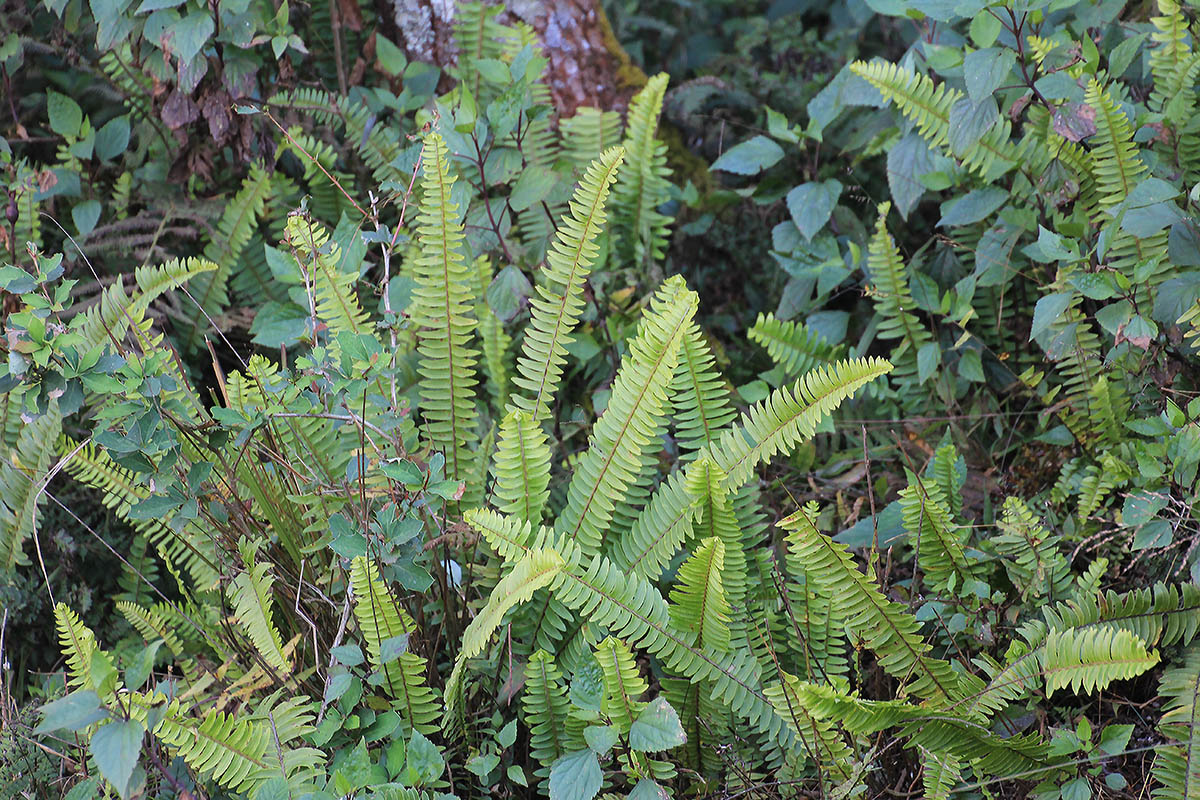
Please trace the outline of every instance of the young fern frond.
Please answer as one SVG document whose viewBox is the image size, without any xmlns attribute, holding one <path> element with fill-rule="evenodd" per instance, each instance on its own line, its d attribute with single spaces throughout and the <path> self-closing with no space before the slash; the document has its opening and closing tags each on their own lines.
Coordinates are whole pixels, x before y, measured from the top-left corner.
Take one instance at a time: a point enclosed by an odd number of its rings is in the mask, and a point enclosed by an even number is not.
<svg viewBox="0 0 1200 800">
<path fill-rule="evenodd" d="M 928 473 L 924 478 L 910 473 L 908 486 L 900 492 L 899 498 L 904 526 L 910 537 L 917 544 L 918 562 L 930 587 L 937 592 L 946 592 L 952 579 L 956 587 L 962 588 L 966 580 L 974 578 L 977 572 L 975 565 L 968 561 L 965 551 L 969 530 L 954 521 L 949 500 L 941 484 Z"/>
<path fill-rule="evenodd" d="M 681 461 L 691 461 L 703 447 L 713 445 L 736 416 L 730 397 L 729 388 L 716 366 L 714 355 L 698 324 L 693 320 L 684 334 L 680 354 L 671 388 L 676 428 L 675 437 L 681 452 Z"/>
<path fill-rule="evenodd" d="M 492 469 L 495 480 L 493 505 L 502 512 L 516 519 L 539 525 L 549 496 L 550 464 L 550 450 L 545 431 L 535 423 L 528 412 L 514 409 L 503 418 L 500 427 L 499 440 Z"/>
<path fill-rule="evenodd" d="M 695 535 L 702 539 L 716 538 L 724 543 L 721 576 L 724 594 L 729 606 L 742 610 L 746 593 L 747 571 L 746 557 L 742 540 L 743 533 L 738 523 L 727 492 L 723 485 L 725 474 L 706 457 L 700 459 L 688 472 L 688 492 L 698 499 L 699 514 L 694 524 Z"/>
<path fill-rule="evenodd" d="M 786 453 L 815 434 L 818 425 L 847 398 L 864 385 L 888 373 L 893 367 L 888 361 L 873 357 L 842 361 L 813 370 L 801 378 L 791 387 L 786 386 L 776 390 L 765 400 L 749 409 L 741 418 L 737 426 L 723 434 L 717 446 L 706 449 L 713 461 L 726 475 L 725 486 L 733 491 L 745 484 L 759 464 L 768 462 L 778 453 Z"/>
<path fill-rule="evenodd" d="M 816 528 L 816 504 L 809 504 L 779 523 L 786 530 L 789 547 L 809 568 L 807 578 L 820 586 L 826 595 L 836 597 L 845 610 L 847 625 L 877 654 L 879 666 L 905 684 L 905 692 L 927 699 L 932 706 L 949 706 L 960 694 L 958 679 L 949 663 L 930 656 L 930 646 L 920 634 L 918 622 L 908 611 L 884 596 L 875 583 L 860 571 L 845 546 L 837 543 Z"/>
<path fill-rule="evenodd" d="M 496 409 L 504 409 L 508 404 L 511 387 L 510 372 L 507 353 L 512 340 L 505 330 L 503 321 L 493 312 L 486 299 L 486 292 L 494 277 L 491 262 L 487 257 L 481 256 L 475 261 L 474 270 L 476 281 L 474 292 L 476 299 L 475 310 L 483 354 L 483 364 L 487 378 L 487 389 L 494 399 Z"/>
<path fill-rule="evenodd" d="M 462 683 L 466 661 L 482 652 L 491 636 L 500 625 L 505 614 L 514 607 L 530 600 L 535 592 L 551 583 L 562 566 L 562 558 L 551 549 L 537 549 L 527 553 L 497 585 L 491 593 L 485 606 L 466 628 L 445 692 L 446 710 L 444 724 L 448 729 L 461 724 Z"/>
<path fill-rule="evenodd" d="M 854 756 L 830 721 L 813 715 L 806 707 L 801 691 L 803 684 L 798 678 L 784 671 L 780 671 L 780 682 L 767 687 L 766 694 L 777 711 L 804 745 L 799 749 L 824 773 L 840 783 L 853 775 Z"/>
<path fill-rule="evenodd" d="M 101 664 L 106 662 L 111 671 L 112 663 L 107 654 L 99 648 L 93 632 L 81 622 L 77 614 L 65 604 L 60 602 L 54 607 L 54 613 L 59 642 L 66 661 L 68 674 L 67 683 L 77 689 L 96 691 L 102 697 L 111 694 L 113 687 L 102 687 L 97 684 L 95 669 Z"/>
<path fill-rule="evenodd" d="M 669 78 L 665 72 L 651 78 L 631 100 L 623 146 L 626 153 L 626 164 L 614 189 L 613 231 L 617 242 L 617 251 L 624 263 L 643 271 L 662 258 L 666 248 L 668 228 L 672 220 L 658 210 L 670 197 L 670 171 L 666 163 L 666 145 L 655 136 Z"/>
<path fill-rule="evenodd" d="M 925 800 L 951 800 L 953 790 L 959 783 L 962 771 L 962 766 L 958 758 L 948 753 L 935 753 L 923 748 L 919 748 L 922 771 L 922 782 L 925 794 Z"/>
<path fill-rule="evenodd" d="M 749 339 L 763 346 L 771 358 L 790 380 L 800 376 L 817 366 L 831 363 L 839 357 L 842 348 L 829 345 L 820 334 L 810 330 L 800 322 L 779 320 L 771 313 L 760 313 L 755 324 L 748 331 Z"/>
<path fill-rule="evenodd" d="M 136 327 L 142 320 L 151 303 L 163 294 L 179 287 L 198 275 L 216 270 L 218 266 L 207 259 L 189 258 L 184 260 L 173 259 L 159 266 L 143 266 L 134 271 L 133 280 L 136 288 L 128 295 L 125 290 L 125 275 L 121 276 L 103 292 L 98 303 L 71 324 L 83 339 L 79 345 L 80 352 L 107 344 L 113 340 L 122 342 L 131 326 Z"/>
<path fill-rule="evenodd" d="M 1157 746 L 1151 775 L 1159 785 L 1152 792 L 1153 800 L 1193 800 L 1200 797 L 1200 712 L 1197 706 L 1200 701 L 1200 648 L 1192 647 L 1187 652 L 1180 665 L 1169 668 L 1163 673 L 1159 686 L 1159 696 L 1166 698 L 1158 725 L 1159 732 L 1168 744 Z"/>
<path fill-rule="evenodd" d="M 682 334 L 696 310 L 697 298 L 676 275 L 667 280 L 656 294 L 639 327 L 614 381 L 608 408 L 594 426 L 587 451 L 581 460 L 569 485 L 567 503 L 556 524 L 557 531 L 578 542 L 588 556 L 598 553 L 617 502 L 641 469 L 642 454 L 655 443 L 652 438 L 667 410 L 667 392 L 677 361 Z"/>
<path fill-rule="evenodd" d="M 603 641 L 595 648 L 594 655 L 602 670 L 604 691 L 601 701 L 601 711 L 622 734 L 627 734 L 632 724 L 637 718 L 645 704 L 641 699 L 649 687 L 640 674 L 633 654 L 629 647 L 620 639 L 610 636 Z"/>
<path fill-rule="evenodd" d="M 234 603 L 237 621 L 267 665 L 277 671 L 279 678 L 290 676 L 292 668 L 289 658 L 285 655 L 282 638 L 272 619 L 272 588 L 274 579 L 270 572 L 270 562 L 256 563 L 252 559 L 247 561 L 247 569 L 236 576 L 232 585 Z"/>
<path fill-rule="evenodd" d="M 679 567 L 675 586 L 670 593 L 672 622 L 678 629 L 695 635 L 697 646 L 710 648 L 722 652 L 728 651 L 730 642 L 729 622 L 729 606 L 722 583 L 722 572 L 724 568 L 725 545 L 720 538 L 711 537 L 702 541 L 693 554 Z"/>
<path fill-rule="evenodd" d="M 530 413 L 535 422 L 540 422 L 549 410 L 551 399 L 558 390 L 567 355 L 566 346 L 572 342 L 571 332 L 578 323 L 584 307 L 583 285 L 601 253 L 597 241 L 606 224 L 605 204 L 624 154 L 623 149 L 615 147 L 608 150 L 590 164 L 569 205 L 569 214 L 562 218 L 553 243 L 547 253 L 543 279 L 531 300 L 531 318 L 527 327 L 513 382 L 525 394 L 515 394 L 512 399 L 517 407 Z"/>
<path fill-rule="evenodd" d="M 410 313 L 419 332 L 421 408 L 426 439 L 446 456 L 448 478 L 459 479 L 466 477 L 472 445 L 477 441 L 474 389 L 478 381 L 474 370 L 479 357 L 471 342 L 476 326 L 474 308 L 477 299 L 472 294 L 473 281 L 464 252 L 465 233 L 450 192 L 456 179 L 449 173 L 449 154 L 441 135 L 431 131 L 424 139 L 422 193 L 416 233 L 422 250 L 416 261 L 416 281 Z"/>
<path fill-rule="evenodd" d="M 353 560 L 350 573 L 350 583 L 354 598 L 354 614 L 366 643 L 370 664 L 383 673 L 385 689 L 395 699 L 406 733 L 414 729 L 427 734 L 438 728 L 435 722 L 441 715 L 437 696 L 425 683 L 426 661 L 411 650 L 411 645 L 392 660 L 383 663 L 383 642 L 399 637 L 409 637 L 415 630 L 415 624 L 405 611 L 397 606 L 386 585 L 379 576 L 375 563 L 362 555 Z"/>
<path fill-rule="evenodd" d="M 37 528 L 40 507 L 44 504 L 46 484 L 54 455 L 62 420 L 56 403 L 52 402 L 47 411 L 22 429 L 15 446 L 0 466 L 0 573 L 9 572 L 18 566 L 27 566 L 31 563 L 24 551 L 25 542 Z"/>
<path fill-rule="evenodd" d="M 968 169 L 989 180 L 1002 176 L 1022 161 L 1022 150 L 1011 142 L 1011 122 L 1001 114 L 982 137 L 963 152 L 953 152 L 949 138 L 951 109 L 966 95 L 944 83 L 936 85 L 928 76 L 916 74 L 899 65 L 882 61 L 855 61 L 850 66 L 850 70 L 880 91 L 886 101 L 894 102 L 902 114 L 916 125 L 918 132 L 930 146 L 942 149 L 947 155 L 959 158 Z"/>
</svg>

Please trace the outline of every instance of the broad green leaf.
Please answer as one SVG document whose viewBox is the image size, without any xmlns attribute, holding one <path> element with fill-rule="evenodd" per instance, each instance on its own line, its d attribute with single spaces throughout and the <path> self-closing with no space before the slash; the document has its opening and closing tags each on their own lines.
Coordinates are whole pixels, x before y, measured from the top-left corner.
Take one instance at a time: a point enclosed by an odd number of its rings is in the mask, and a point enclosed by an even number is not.
<svg viewBox="0 0 1200 800">
<path fill-rule="evenodd" d="M 953 105 L 950 112 L 948 140 L 952 151 L 958 156 L 966 156 L 978 143 L 982 138 L 999 120 L 999 112 L 995 99 L 989 96 L 977 101 L 970 98 L 961 99 Z"/>
<path fill-rule="evenodd" d="M 102 726 L 93 734 L 89 747 L 92 756 L 101 773 L 124 799 L 129 793 L 129 784 L 140 753 L 144 731 L 142 723 L 135 720 L 117 720 Z"/>
<path fill-rule="evenodd" d="M 914 131 L 907 134 L 889 150 L 887 157 L 887 176 L 895 206 L 903 218 L 907 219 L 909 213 L 914 209 L 926 190 L 919 178 L 935 169 L 932 155 L 924 138 Z"/>
<path fill-rule="evenodd" d="M 843 190 L 842 184 L 835 179 L 822 182 L 811 182 L 794 187 L 788 194 L 786 200 L 787 206 L 794 222 L 806 239 L 810 240 L 823 227 L 830 217 Z"/>
<path fill-rule="evenodd" d="M 105 717 L 106 713 L 100 705 L 100 698 L 94 691 L 88 690 L 75 691 L 38 709 L 43 715 L 43 721 L 33 730 L 36 736 L 59 730 L 78 731 Z"/>
<path fill-rule="evenodd" d="M 549 779 L 549 792 L 550 800 L 591 800 L 601 789 L 603 778 L 597 755 L 589 749 L 574 752 L 560 757 L 552 764 Z"/>
<path fill-rule="evenodd" d="M 99 219 L 102 210 L 100 202 L 94 199 L 84 201 L 72 207 L 72 219 L 80 235 L 86 236 L 94 229 Z"/>
<path fill-rule="evenodd" d="M 667 700 L 660 696 L 648 704 L 633 723 L 629 732 L 629 744 L 631 749 L 646 752 L 657 752 L 679 746 L 686 742 L 686 736 L 677 713 Z"/>
<path fill-rule="evenodd" d="M 441 776 L 445 768 L 445 761 L 438 747 L 418 731 L 414 731 L 407 749 L 407 768 L 417 776 L 417 782 L 423 785 L 430 785 Z"/>
<path fill-rule="evenodd" d="M 1060 292 L 1043 295 L 1036 303 L 1029 338 L 1031 342 L 1045 331 L 1064 313 L 1071 303 L 1073 292 Z"/>
<path fill-rule="evenodd" d="M 185 63 L 191 62 L 206 44 L 216 29 L 212 18 L 207 12 L 193 11 L 172 26 L 168 32 L 170 36 L 170 49 Z"/>
<path fill-rule="evenodd" d="M 967 54 L 963 60 L 963 73 L 969 97 L 977 103 L 992 96 L 996 89 L 1009 82 L 1009 76 L 1016 62 L 1016 52 L 1005 47 L 987 47 Z"/>
<path fill-rule="evenodd" d="M 724 171 L 742 175 L 754 175 L 774 165 L 784 157 L 784 150 L 775 142 L 761 134 L 726 151 L 712 164 L 711 169 Z"/>
<path fill-rule="evenodd" d="M 403 51 L 380 33 L 377 32 L 375 40 L 376 57 L 383 71 L 392 76 L 397 77 L 402 75 L 408 63 Z"/>
<path fill-rule="evenodd" d="M 47 90 L 47 108 L 49 123 L 52 130 L 61 136 L 68 137 L 74 137 L 78 135 L 82 122 L 82 111 L 76 100 L 52 90 Z"/>
<path fill-rule="evenodd" d="M 96 135 L 95 146 L 95 155 L 102 160 L 109 160 L 118 156 L 127 149 L 130 138 L 130 124 L 128 116 L 121 116 L 111 120 L 100 128 Z"/>
<path fill-rule="evenodd" d="M 642 778 L 635 786 L 628 796 L 627 800 L 669 800 L 670 796 L 666 789 L 650 778 Z"/>
<path fill-rule="evenodd" d="M 969 34 L 975 45 L 980 48 L 988 48 L 993 45 L 1002 29 L 1002 24 L 996 12 L 986 8 L 975 14 L 969 27 Z"/>
</svg>

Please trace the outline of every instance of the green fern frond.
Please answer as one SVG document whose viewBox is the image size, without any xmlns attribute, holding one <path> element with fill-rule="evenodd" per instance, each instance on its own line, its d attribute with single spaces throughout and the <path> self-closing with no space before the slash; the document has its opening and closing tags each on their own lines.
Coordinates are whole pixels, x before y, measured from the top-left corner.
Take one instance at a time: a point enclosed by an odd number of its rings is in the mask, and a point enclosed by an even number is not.
<svg viewBox="0 0 1200 800">
<path fill-rule="evenodd" d="M 194 770 L 224 787 L 237 791 L 248 792 L 258 785 L 264 774 L 272 771 L 270 765 L 274 755 L 268 755 L 272 736 L 269 728 L 250 719 L 239 719 L 219 711 L 210 711 L 200 721 L 187 716 L 180 701 L 176 699 L 167 706 L 153 734 Z"/>
<path fill-rule="evenodd" d="M 724 568 L 725 545 L 720 538 L 711 537 L 702 541 L 695 551 L 678 569 L 675 588 L 671 591 L 671 620 L 678 629 L 695 635 L 697 646 L 710 648 L 725 653 L 729 648 L 729 605 L 722 582 L 722 572 Z"/>
<path fill-rule="evenodd" d="M 604 689 L 601 704 L 601 711 L 622 734 L 627 734 L 632 724 L 637 718 L 645 704 L 641 699 L 649 687 L 640 674 L 632 652 L 624 642 L 610 635 L 595 648 L 594 655 L 602 670 Z"/>
<path fill-rule="evenodd" d="M 951 800 L 952 792 L 961 780 L 962 765 L 955 756 L 945 753 L 935 753 L 920 747 L 919 751 L 922 769 L 922 782 L 925 794 L 925 800 Z"/>
<path fill-rule="evenodd" d="M 462 683 L 466 661 L 482 652 L 491 636 L 500 625 L 505 614 L 514 607 L 530 600 L 536 591 L 549 585 L 562 567 L 563 559 L 551 549 L 535 549 L 522 557 L 492 591 L 485 606 L 466 628 L 445 693 L 446 706 L 445 725 L 449 730 L 462 724 L 460 719 Z"/>
<path fill-rule="evenodd" d="M 409 640 L 409 648 L 387 664 L 382 661 L 383 642 L 397 637 L 410 636 L 417 630 L 412 620 L 404 610 L 397 606 L 386 585 L 379 576 L 374 562 L 360 555 L 351 562 L 350 583 L 353 593 L 355 617 L 366 643 L 370 663 L 383 674 L 385 689 L 393 697 L 406 731 L 416 730 L 428 734 L 437 728 L 436 720 L 441 716 L 437 695 L 425 683 L 426 661 L 411 650 L 414 641 Z"/>
<path fill-rule="evenodd" d="M 905 530 L 916 544 L 919 564 L 930 587 L 937 592 L 946 592 L 952 580 L 956 587 L 964 587 L 965 581 L 975 578 L 978 571 L 975 564 L 968 561 L 965 550 L 968 540 L 969 529 L 954 521 L 949 500 L 942 485 L 928 474 L 924 479 L 910 472 L 908 486 L 900 492 L 899 500 Z"/>
<path fill-rule="evenodd" d="M 538 771 L 543 778 L 549 774 L 549 765 L 567 752 L 571 744 L 566 725 L 570 706 L 562 677 L 551 656 L 543 650 L 538 650 L 530 657 L 525 670 L 525 686 L 522 695 L 522 706 L 525 724 L 530 733 L 530 756 L 541 766 Z"/>
<path fill-rule="evenodd" d="M 110 657 L 98 645 L 93 632 L 81 622 L 77 614 L 61 602 L 54 607 L 54 613 L 59 642 L 68 668 L 68 684 L 78 689 L 95 691 L 103 698 L 111 695 L 115 688 L 110 678 L 109 685 L 99 685 L 97 669 L 100 668 L 115 679 L 116 673 Z"/>
<path fill-rule="evenodd" d="M 1192 647 L 1187 652 L 1180 665 L 1169 668 L 1164 672 L 1159 684 L 1159 695 L 1166 699 L 1158 725 L 1159 733 L 1168 744 L 1158 746 L 1151 774 L 1159 785 L 1152 792 L 1153 800 L 1194 800 L 1200 797 L 1200 720 L 1197 705 L 1200 700 L 1200 648 Z"/>
<path fill-rule="evenodd" d="M 350 269 L 343 263 L 342 250 L 330 237 L 326 228 L 306 215 L 294 214 L 287 218 L 285 237 L 296 256 L 307 291 L 311 292 L 312 314 L 327 327 L 332 341 L 341 333 L 364 334 L 372 332 L 372 326 L 367 313 L 362 307 L 355 290 L 359 277 L 357 268 Z"/>
<path fill-rule="evenodd" d="M 642 456 L 654 443 L 652 437 L 665 415 L 668 405 L 667 390 L 675 370 L 683 332 L 695 312 L 698 300 L 678 276 L 672 276 L 655 294 L 616 376 L 607 409 L 594 426 L 587 451 L 581 460 L 568 487 L 567 503 L 556 524 L 556 531 L 578 541 L 588 555 L 598 552 L 617 502 L 642 468 Z"/>
<path fill-rule="evenodd" d="M 860 572 L 846 546 L 836 543 L 816 528 L 816 504 L 809 504 L 779 523 L 786 530 L 789 547 L 808 567 L 807 578 L 819 585 L 827 596 L 836 597 L 844 610 L 848 625 L 878 657 L 879 666 L 905 684 L 905 691 L 928 700 L 934 706 L 947 706 L 960 695 L 958 679 L 949 663 L 929 656 L 930 646 L 921 636 L 918 622 L 907 610 L 885 597 L 872 579 Z"/>
<path fill-rule="evenodd" d="M 894 102 L 903 115 L 915 124 L 918 132 L 931 147 L 941 148 L 947 155 L 959 158 L 968 169 L 990 180 L 1001 176 L 1021 162 L 1022 151 L 1011 142 L 1011 122 L 1001 114 L 982 137 L 964 152 L 955 152 L 950 148 L 949 137 L 951 109 L 966 95 L 944 83 L 937 85 L 928 76 L 916 74 L 899 65 L 882 61 L 855 61 L 850 66 L 850 70 L 880 91 L 886 101 Z"/>
<path fill-rule="evenodd" d="M 16 566 L 28 566 L 31 562 L 24 552 L 25 541 L 37 530 L 39 510 L 45 499 L 45 488 L 61 426 L 61 417 L 55 402 L 45 412 L 23 428 L 12 451 L 0 466 L 0 573 L 12 571 Z"/>
<path fill-rule="evenodd" d="M 545 432 L 533 420 L 528 412 L 515 409 L 507 414 L 501 422 L 499 440 L 492 470 L 495 481 L 493 506 L 516 519 L 539 525 L 549 496 L 550 464 L 550 450 Z"/>
<path fill-rule="evenodd" d="M 771 358 L 790 380 L 804 374 L 816 366 L 831 363 L 838 358 L 842 348 L 829 345 L 820 334 L 812 331 L 799 322 L 778 320 L 772 313 L 760 313 L 755 323 L 748 331 L 749 339 L 764 347 Z"/>
<path fill-rule="evenodd" d="M 665 72 L 651 78 L 630 102 L 624 144 L 627 162 L 614 189 L 613 229 L 617 242 L 617 252 L 625 263 L 643 270 L 661 259 L 665 251 L 671 219 L 658 210 L 670 197 L 669 169 L 666 158 L 667 145 L 655 136 L 669 78 Z"/>
<path fill-rule="evenodd" d="M 891 362 L 878 358 L 870 357 L 837 362 L 827 367 L 816 368 L 802 377 L 791 387 L 778 388 L 765 400 L 749 409 L 741 418 L 738 426 L 722 435 L 718 445 L 708 450 L 712 459 L 726 475 L 725 487 L 736 489 L 745 484 L 759 464 L 769 462 L 777 453 L 788 452 L 814 435 L 819 423 L 859 388 L 892 370 Z"/>
<path fill-rule="evenodd" d="M 1049 534 L 1025 503 L 1016 497 L 1009 497 L 1004 503 L 1002 517 L 998 524 L 1001 532 L 991 537 L 991 543 L 1003 558 L 1010 579 L 1023 598 L 1045 598 L 1052 601 L 1065 598 L 1069 594 L 1073 581 L 1067 561 L 1057 548 L 1058 538 Z"/>
<path fill-rule="evenodd" d="M 228 283 L 249 243 L 271 193 L 271 175 L 262 165 L 252 164 L 249 173 L 243 181 L 240 189 L 228 202 L 216 226 L 214 238 L 204 249 L 204 257 L 216 266 L 214 270 L 199 275 L 189 284 L 189 293 L 196 306 L 189 306 L 187 319 L 188 331 L 182 342 L 184 352 L 190 352 L 200 344 L 200 340 L 209 326 L 208 319 L 218 316 L 229 304 Z"/>
<path fill-rule="evenodd" d="M 597 153 L 601 153 L 620 143 L 622 122 L 620 114 L 614 111 L 603 111 L 590 107 L 581 107 L 576 110 L 574 116 L 561 120 L 560 124 L 563 153 L 573 165 L 579 169 L 585 169 Z"/>
<path fill-rule="evenodd" d="M 117 601 L 114 606 L 132 626 L 148 643 L 161 638 L 170 651 L 177 656 L 182 654 L 183 646 L 178 636 L 167 621 L 161 616 L 155 608 L 147 608 L 135 602 L 123 601 Z"/>
<path fill-rule="evenodd" d="M 245 570 L 235 577 L 232 584 L 234 605 L 237 621 L 266 663 L 277 672 L 280 678 L 291 675 L 292 666 L 284 652 L 283 641 L 272 619 L 272 588 L 274 579 L 270 572 L 270 562 L 256 563 L 249 558 Z"/>
<path fill-rule="evenodd" d="M 828 720 L 813 715 L 806 706 L 805 698 L 801 691 L 803 684 L 798 678 L 780 670 L 780 682 L 767 687 L 766 694 L 779 715 L 787 721 L 789 726 L 803 743 L 802 751 L 827 775 L 835 781 L 844 781 L 852 777 L 855 759 L 851 751 Z"/>
<path fill-rule="evenodd" d="M 508 349 L 513 341 L 505 330 L 503 321 L 493 312 L 486 299 L 486 292 L 494 277 L 490 260 L 484 255 L 475 261 L 474 272 L 477 280 L 474 292 L 477 299 L 475 309 L 483 355 L 483 364 L 487 377 L 487 387 L 494 400 L 496 409 L 503 409 L 508 405 L 511 386 L 510 368 L 508 361 Z"/>
<path fill-rule="evenodd" d="M 688 472 L 688 492 L 698 499 L 699 514 L 694 524 L 695 535 L 702 539 L 716 538 L 724 543 L 721 576 L 724 593 L 729 605 L 736 609 L 742 608 L 746 589 L 747 570 L 745 553 L 742 540 L 743 532 L 739 526 L 724 484 L 726 475 L 706 457 L 699 459 Z"/>
<path fill-rule="evenodd" d="M 422 190 L 417 235 L 421 250 L 416 262 L 416 281 L 410 313 L 418 330 L 421 375 L 420 389 L 425 438 L 446 455 L 448 478 L 460 479 L 466 476 L 471 445 L 477 441 L 474 394 L 478 353 L 470 344 L 475 329 L 473 283 L 465 258 L 463 228 L 451 192 L 455 179 L 450 173 L 448 150 L 441 136 L 431 131 L 424 139 Z"/>
<path fill-rule="evenodd" d="M 1048 696 L 1058 689 L 1070 686 L 1075 693 L 1082 690 L 1090 693 L 1107 687 L 1113 681 L 1135 677 L 1150 669 L 1160 661 L 1157 651 L 1148 651 L 1142 641 L 1128 631 L 1109 629 L 1094 629 L 1082 631 L 1074 627 L 1059 631 L 1051 631 L 1046 638 L 1042 667 Z"/>
<path fill-rule="evenodd" d="M 151 303 L 164 293 L 180 287 L 198 275 L 216 270 L 218 266 L 208 259 L 190 258 L 181 260 L 173 259 L 159 266 L 143 266 L 134 271 L 133 280 L 135 287 L 128 295 L 125 290 L 125 275 L 121 276 L 103 292 L 98 303 L 81 316 L 72 321 L 72 325 L 81 336 L 80 352 L 116 341 L 122 341 L 131 326 L 136 327 L 142 320 Z"/>
<path fill-rule="evenodd" d="M 605 203 L 624 154 L 621 148 L 610 148 L 589 166 L 571 201 L 569 214 L 563 218 L 547 256 L 543 280 L 537 287 L 531 301 L 531 318 L 527 328 L 513 383 L 527 393 L 512 397 L 515 405 L 530 414 L 539 423 L 548 410 L 551 398 L 557 392 L 567 354 L 566 346 L 572 342 L 571 332 L 578 322 L 584 307 L 583 286 L 600 253 L 597 241 L 606 223 Z"/>
<path fill-rule="evenodd" d="M 618 541 L 612 549 L 614 563 L 636 575 L 655 580 L 685 542 L 693 535 L 694 523 L 699 511 L 698 497 L 692 493 L 689 484 L 689 469 L 683 468 L 673 473 L 660 485 L 628 531 Z"/>
<path fill-rule="evenodd" d="M 888 358 L 896 365 L 896 378 L 900 381 L 930 377 L 919 373 L 919 356 L 922 349 L 934 343 L 934 338 L 915 313 L 917 308 L 909 287 L 908 271 L 900 255 L 897 245 L 887 229 L 886 219 L 891 203 L 881 203 L 875 232 L 869 244 L 867 264 L 872 293 L 880 321 L 878 335 L 880 339 L 899 340 Z"/>
<path fill-rule="evenodd" d="M 693 321 L 688 327 L 682 339 L 682 345 L 671 388 L 676 428 L 676 437 L 681 453 L 681 460 L 690 461 L 704 447 L 714 444 L 736 416 L 731 400 L 729 388 L 716 366 L 714 355 L 699 326 Z"/>
</svg>

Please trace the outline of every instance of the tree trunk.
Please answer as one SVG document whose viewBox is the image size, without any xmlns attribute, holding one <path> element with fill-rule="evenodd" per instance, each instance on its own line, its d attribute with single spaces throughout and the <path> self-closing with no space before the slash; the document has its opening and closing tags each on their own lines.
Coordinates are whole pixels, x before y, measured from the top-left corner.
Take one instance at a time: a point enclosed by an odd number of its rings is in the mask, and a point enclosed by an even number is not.
<svg viewBox="0 0 1200 800">
<path fill-rule="evenodd" d="M 537 32 L 549 63 L 545 77 L 559 116 L 571 116 L 580 105 L 624 111 L 632 94 L 645 83 L 645 75 L 629 58 L 614 37 L 599 0 L 507 0 L 500 21 L 524 20 Z M 391 11 L 399 42 L 410 59 L 449 67 L 456 62 L 453 29 L 458 7 L 456 0 L 384 0 Z"/>
</svg>

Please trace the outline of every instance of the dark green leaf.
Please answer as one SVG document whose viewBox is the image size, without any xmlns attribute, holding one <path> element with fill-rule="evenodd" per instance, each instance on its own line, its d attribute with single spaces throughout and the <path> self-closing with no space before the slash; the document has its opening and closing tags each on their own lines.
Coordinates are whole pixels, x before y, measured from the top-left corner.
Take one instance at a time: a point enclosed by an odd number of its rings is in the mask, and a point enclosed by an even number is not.
<svg viewBox="0 0 1200 800">
<path fill-rule="evenodd" d="M 92 736 L 89 748 L 95 762 L 101 773 L 123 798 L 128 796 L 130 788 L 129 784 L 140 754 L 144 730 L 142 724 L 135 720 L 116 720 L 100 727 Z"/>
<path fill-rule="evenodd" d="M 775 142 L 761 134 L 726 151 L 712 164 L 711 169 L 725 171 L 741 175 L 754 175 L 774 165 L 784 157 L 784 150 Z"/>
<path fill-rule="evenodd" d="M 105 717 L 106 713 L 101 706 L 99 697 L 94 691 L 88 690 L 75 691 L 38 709 L 43 716 L 43 720 L 34 730 L 34 735 L 41 735 L 58 730 L 78 731 Z"/>
<path fill-rule="evenodd" d="M 47 108 L 50 127 L 55 133 L 65 137 L 74 137 L 78 135 L 82 122 L 82 111 L 76 100 L 49 89 L 47 93 Z"/>
<path fill-rule="evenodd" d="M 631 749 L 646 752 L 657 752 L 679 746 L 686 742 L 686 737 L 677 713 L 664 697 L 660 696 L 647 705 L 632 724 L 629 733 L 629 745 Z"/>
<path fill-rule="evenodd" d="M 549 779 L 549 790 L 550 800 L 591 800 L 600 790 L 603 779 L 602 772 L 596 754 L 590 750 L 581 750 L 561 757 L 552 764 Z"/>
<path fill-rule="evenodd" d="M 126 150 L 129 144 L 131 128 L 128 116 L 121 116 L 113 119 L 100 128 L 96 135 L 95 148 L 95 155 L 102 160 L 109 160 L 118 156 Z"/>
<path fill-rule="evenodd" d="M 843 190 L 842 184 L 835 179 L 821 182 L 811 182 L 794 187 L 787 195 L 786 202 L 793 221 L 806 239 L 810 240 L 823 227 L 830 217 Z"/>
</svg>

